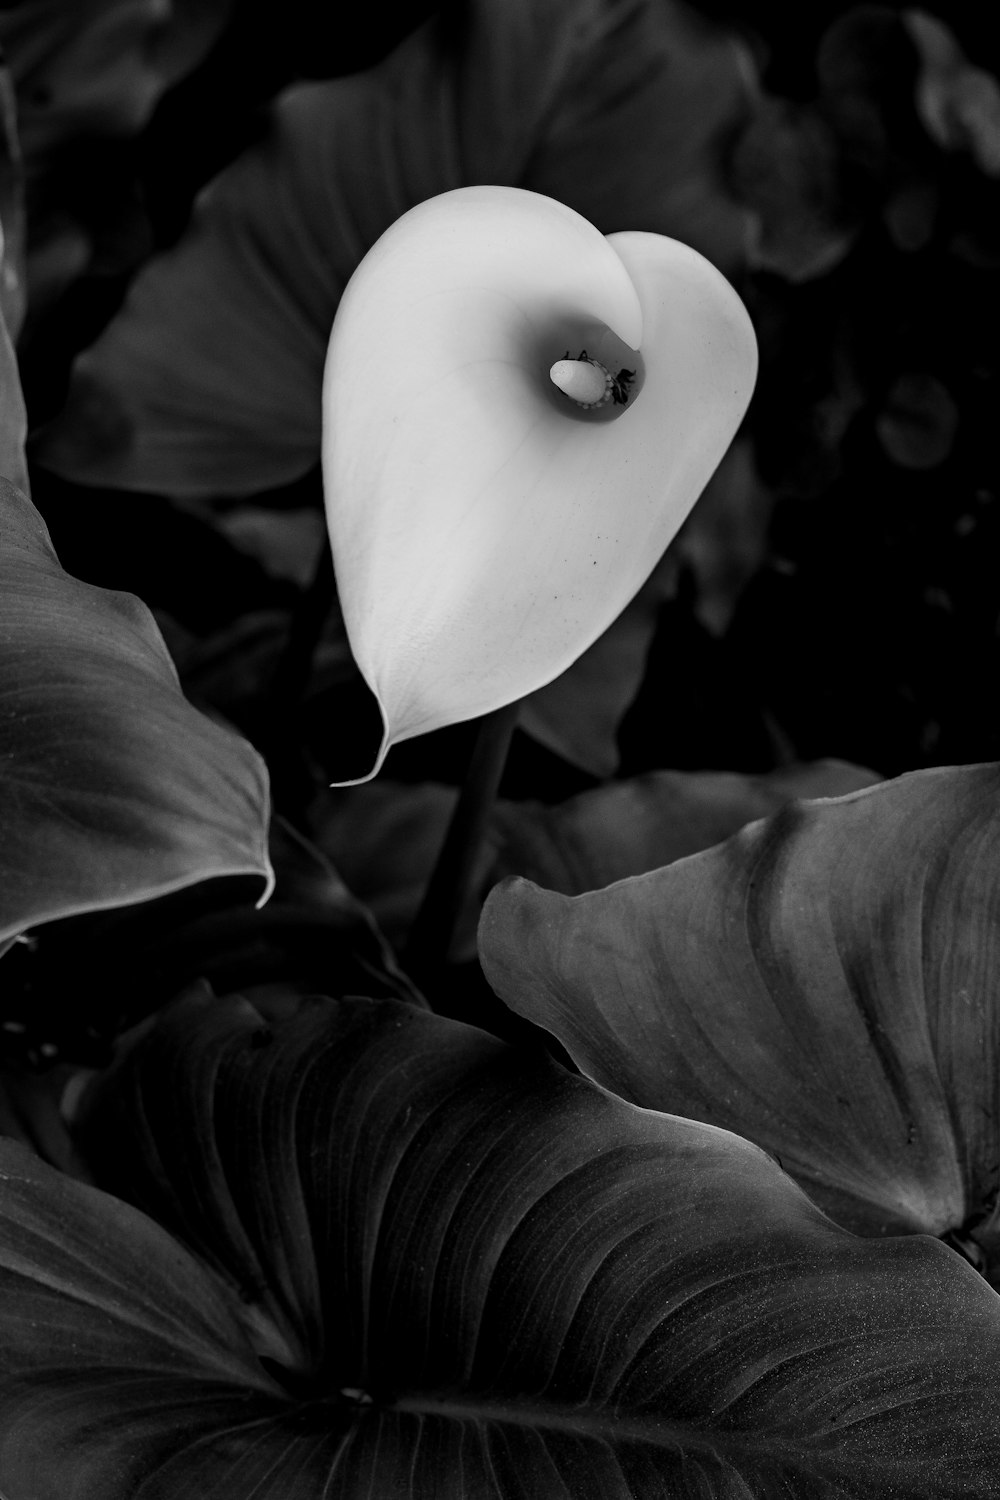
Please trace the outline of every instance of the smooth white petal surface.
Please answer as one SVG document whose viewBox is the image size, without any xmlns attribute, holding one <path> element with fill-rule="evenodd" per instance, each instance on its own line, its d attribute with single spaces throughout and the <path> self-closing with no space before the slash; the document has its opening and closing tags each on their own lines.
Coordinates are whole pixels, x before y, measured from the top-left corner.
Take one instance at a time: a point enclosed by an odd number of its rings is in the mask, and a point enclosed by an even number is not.
<svg viewBox="0 0 1000 1500">
<path fill-rule="evenodd" d="M 342 298 L 331 340 L 324 387 L 324 471 L 329 524 L 341 601 L 355 657 L 382 710 L 386 734 L 373 775 L 391 744 L 496 709 L 559 676 L 605 629 L 643 583 L 684 519 L 731 440 L 748 403 L 756 371 L 756 343 L 746 310 L 722 275 L 695 251 L 663 236 L 632 231 L 605 237 L 574 211 L 551 199 L 519 189 L 486 186 L 460 189 L 424 202 L 397 221 L 363 260 Z M 628 403 L 585 412 L 551 384 L 552 363 L 585 350 L 612 368 L 637 371 Z"/>
</svg>

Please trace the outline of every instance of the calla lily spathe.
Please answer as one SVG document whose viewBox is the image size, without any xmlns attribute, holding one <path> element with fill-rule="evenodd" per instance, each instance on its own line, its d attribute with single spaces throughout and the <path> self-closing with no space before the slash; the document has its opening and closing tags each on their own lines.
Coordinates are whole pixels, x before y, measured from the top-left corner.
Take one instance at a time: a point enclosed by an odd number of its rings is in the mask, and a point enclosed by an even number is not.
<svg viewBox="0 0 1000 1500">
<path fill-rule="evenodd" d="M 748 315 L 734 290 L 711 264 L 687 246 L 654 233 L 626 232 L 604 236 L 576 212 L 544 196 L 511 187 L 461 188 L 422 203 L 399 219 L 375 244 L 349 282 L 335 320 L 325 373 L 323 460 L 328 519 L 340 598 L 354 656 L 382 711 L 384 734 L 373 776 L 392 743 L 489 712 L 534 691 L 563 672 L 613 621 L 645 580 L 691 509 L 736 431 L 750 398 L 756 372 L 756 343 Z M 559 390 L 549 371 L 567 359 L 610 373 L 609 400 L 597 406 Z"/>
</svg>

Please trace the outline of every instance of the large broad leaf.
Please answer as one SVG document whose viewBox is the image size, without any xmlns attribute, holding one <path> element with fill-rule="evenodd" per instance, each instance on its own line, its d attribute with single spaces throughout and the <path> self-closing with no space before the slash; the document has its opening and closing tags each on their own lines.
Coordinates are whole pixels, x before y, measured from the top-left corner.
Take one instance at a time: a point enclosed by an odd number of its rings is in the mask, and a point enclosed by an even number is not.
<svg viewBox="0 0 1000 1500">
<path fill-rule="evenodd" d="M 484 1033 L 388 1001 L 307 1004 L 294 1019 L 269 1027 L 250 1006 L 186 1003 L 166 1015 L 106 1084 L 85 1137 L 97 1172 L 135 1197 L 205 1257 L 221 1277 L 217 1305 L 186 1258 L 171 1265 L 147 1222 L 111 1205 L 101 1234 L 98 1198 L 66 1187 L 74 1211 L 59 1234 L 60 1179 L 15 1180 L 0 1197 L 0 1240 L 7 1269 L 0 1318 L 6 1380 L 0 1391 L 0 1485 L 15 1498 L 89 1500 L 320 1500 L 512 1500 L 530 1495 L 578 1500 L 725 1500 L 783 1497 L 983 1498 L 994 1484 L 1000 1444 L 991 1385 L 1000 1351 L 1000 1299 L 960 1258 L 929 1238 L 863 1242 L 830 1224 L 762 1151 L 722 1131 L 636 1109 L 540 1056 L 515 1051 Z M 283 1410 L 247 1362 L 245 1340 L 224 1326 L 234 1284 L 263 1366 L 287 1391 Z M 246 1411 L 240 1414 L 226 1378 L 245 1381 Z M 183 1275 L 190 1276 L 191 1318 L 185 1319 Z"/>
<path fill-rule="evenodd" d="M 722 772 L 658 772 L 604 785 L 554 805 L 499 799 L 494 806 L 450 950 L 452 962 L 476 958 L 476 927 L 487 890 L 504 877 L 517 874 L 568 895 L 589 891 L 706 848 L 797 797 L 839 795 L 880 780 L 874 772 L 839 761 L 831 760 L 791 766 L 756 777 Z M 369 907 L 395 948 L 402 951 L 440 851 L 457 796 L 456 789 L 433 783 L 395 783 L 382 777 L 366 785 L 329 790 L 310 810 L 314 836 L 353 893 Z"/>
<path fill-rule="evenodd" d="M 72 578 L 61 570 L 40 517 L 26 498 L 4 481 L 0 492 L 0 940 L 54 918 L 134 903 L 220 875 L 254 875 L 271 884 L 267 851 L 268 787 L 263 763 L 247 743 L 193 709 L 182 696 L 169 655 L 147 609 L 133 596 L 101 590 Z"/>
<path fill-rule="evenodd" d="M 66 409 L 37 445 L 38 461 L 76 482 L 187 497 L 244 496 L 287 483 L 313 466 L 319 455 L 321 382 L 330 329 L 342 290 L 362 257 L 384 231 L 414 204 L 457 187 L 478 183 L 521 185 L 568 203 L 605 233 L 635 228 L 680 238 L 732 273 L 743 257 L 746 216 L 722 186 L 722 153 L 745 105 L 747 66 L 730 37 L 672 0 L 474 0 L 423 25 L 380 66 L 366 73 L 290 90 L 276 104 L 265 139 L 219 176 L 204 194 L 188 233 L 176 248 L 143 268 L 120 315 L 79 362 Z"/>
<path fill-rule="evenodd" d="M 487 901 L 479 935 L 486 976 L 511 1009 L 554 1032 L 584 1072 L 639 1105 L 669 1110 L 739 1131 L 775 1154 L 815 1200 L 842 1223 L 865 1234 L 923 1231 L 957 1237 L 995 1279 L 1000 1273 L 998 1042 L 1000 1038 L 1000 765 L 921 771 L 838 799 L 794 804 L 708 852 L 586 895 L 569 899 L 518 880 L 496 889 Z"/>
</svg>

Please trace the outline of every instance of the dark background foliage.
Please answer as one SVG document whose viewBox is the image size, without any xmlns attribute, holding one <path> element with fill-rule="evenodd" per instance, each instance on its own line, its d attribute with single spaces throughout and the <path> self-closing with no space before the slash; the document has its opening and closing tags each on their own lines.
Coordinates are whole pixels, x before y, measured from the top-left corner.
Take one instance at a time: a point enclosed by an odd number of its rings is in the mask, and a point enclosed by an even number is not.
<svg viewBox="0 0 1000 1500">
<path fill-rule="evenodd" d="M 621 729 L 622 775 L 657 766 L 764 770 L 790 756 L 841 755 L 890 774 L 916 766 L 992 758 L 1000 752 L 996 699 L 997 602 L 992 559 L 998 522 L 992 420 L 997 398 L 998 181 L 967 151 L 933 141 L 914 104 L 923 62 L 898 10 L 879 6 L 702 5 L 703 10 L 739 28 L 757 57 L 770 104 L 733 148 L 730 168 L 738 190 L 761 217 L 761 255 L 741 288 L 758 325 L 763 371 L 748 423 L 759 475 L 774 504 L 766 559 L 732 608 L 724 630 L 708 630 L 699 615 L 699 579 L 689 575 L 663 616 L 643 689 Z M 85 273 L 26 330 L 21 366 L 33 421 L 58 409 L 72 352 L 87 345 L 118 305 L 135 266 L 179 235 L 198 187 L 253 139 L 262 105 L 290 80 L 342 75 L 375 62 L 434 8 L 428 2 L 344 15 L 341 8 L 242 3 L 201 65 L 167 92 L 138 138 L 76 143 L 46 187 L 48 207 L 82 214 L 97 246 Z M 35 492 L 67 567 L 95 581 L 133 589 L 198 632 L 218 628 L 253 609 L 289 607 L 293 592 L 164 500 L 135 505 L 123 493 L 86 493 L 39 473 Z M 508 773 L 508 791 L 559 799 L 590 783 L 586 775 L 521 740 Z M 395 752 L 392 774 L 456 776 L 468 734 L 460 729 Z M 947 23 L 972 64 L 992 72 L 997 49 L 980 8 L 948 9 Z M 268 502 L 287 506 L 317 498 L 317 475 Z M 337 733 L 356 716 L 346 687 Z"/>
<path fill-rule="evenodd" d="M 641 687 L 619 726 L 620 779 L 659 768 L 766 772 L 797 761 L 836 755 L 888 776 L 916 767 L 1000 758 L 996 545 L 999 522 L 994 436 L 998 389 L 1000 118 L 983 105 L 974 126 L 957 124 L 952 94 L 971 66 L 995 77 L 1000 61 L 985 10 L 968 5 L 937 12 L 964 61 L 939 67 L 914 35 L 911 10 L 879 5 L 730 5 L 704 0 L 699 9 L 740 33 L 764 89 L 753 116 L 728 145 L 724 171 L 755 224 L 753 252 L 738 285 L 758 328 L 762 375 L 742 436 L 752 475 L 749 538 L 724 505 L 701 550 L 679 548 L 677 590 L 661 608 Z M 86 264 L 56 297 L 29 315 L 18 349 L 32 427 L 60 411 L 72 360 L 114 315 L 137 268 L 181 236 L 198 189 L 258 137 L 266 104 L 290 81 L 343 76 L 376 63 L 431 12 L 463 12 L 425 0 L 373 10 L 240 0 L 199 66 L 168 88 L 139 133 L 71 138 L 53 153 L 43 177 L 28 182 L 29 255 L 64 219 L 83 223 L 91 246 Z M 32 490 L 67 570 L 94 583 L 135 592 L 155 608 L 194 700 L 218 708 L 264 749 L 275 701 L 259 691 L 275 668 L 286 622 L 300 597 L 298 583 L 272 576 L 217 529 L 163 497 L 86 489 L 37 467 Z M 364 755 L 372 725 L 365 691 L 339 657 L 309 692 L 296 721 L 305 764 L 273 767 L 279 808 L 299 823 L 302 800 Z M 598 783 L 596 775 L 519 730 L 501 788 L 504 797 L 556 804 Z M 396 783 L 459 782 L 473 730 L 462 725 L 395 748 L 383 776 Z M 279 512 L 321 505 L 319 470 L 254 502 Z"/>
</svg>

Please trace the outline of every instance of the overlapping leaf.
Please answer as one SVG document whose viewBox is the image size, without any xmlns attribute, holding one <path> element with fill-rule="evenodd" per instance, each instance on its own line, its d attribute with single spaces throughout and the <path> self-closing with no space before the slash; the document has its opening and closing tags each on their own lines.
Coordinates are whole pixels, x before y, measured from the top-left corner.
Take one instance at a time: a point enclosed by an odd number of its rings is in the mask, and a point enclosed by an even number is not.
<svg viewBox="0 0 1000 1500">
<path fill-rule="evenodd" d="M 630 1100 L 737 1130 L 774 1153 L 816 1201 L 841 1222 L 865 1234 L 911 1231 L 957 1236 L 997 1277 L 1000 1091 L 1000 923 L 1000 766 L 921 771 L 841 798 L 794 805 L 703 854 L 590 894 L 569 899 L 516 880 L 490 894 L 480 930 L 481 956 L 492 985 L 512 1009 L 554 1032 L 585 1073 Z"/>
<path fill-rule="evenodd" d="M 723 144 L 744 106 L 746 69 L 730 37 L 669 0 L 633 0 L 624 7 L 598 0 L 478 0 L 425 24 L 373 71 L 293 89 L 277 102 L 266 138 L 221 175 L 206 192 L 188 234 L 177 248 L 143 269 L 121 314 L 79 363 L 67 408 L 37 447 L 40 461 L 72 480 L 196 498 L 249 494 L 286 483 L 313 466 L 319 454 L 321 381 L 329 333 L 341 291 L 365 252 L 396 219 L 422 200 L 466 184 L 521 185 L 566 202 L 605 232 L 637 228 L 679 237 L 730 271 L 742 261 L 745 215 L 720 185 Z"/>
<path fill-rule="evenodd" d="M 281 1391 L 261 1367 L 240 1319 L 236 1299 L 164 1231 L 134 1209 L 41 1163 L 24 1145 L 0 1139 L 0 1490 L 12 1500 L 76 1500 L 135 1496 L 145 1472 L 166 1463 L 181 1442 L 192 1448 L 235 1423 L 265 1430 L 287 1407 Z"/>
<path fill-rule="evenodd" d="M 145 1221 L 115 1209 L 102 1244 L 69 1221 L 67 1237 L 22 1235 L 26 1218 L 52 1225 L 63 1198 L 40 1179 L 8 1196 L 2 1237 L 18 1246 L 0 1310 L 7 1378 L 0 1392 L 0 1424 L 18 1437 L 0 1449 L 0 1484 L 15 1496 L 261 1500 L 398 1496 L 402 1500 L 500 1500 L 535 1493 L 575 1500 L 763 1496 L 981 1498 L 993 1482 L 1000 1446 L 990 1384 L 1000 1350 L 1000 1300 L 959 1257 L 925 1237 L 871 1243 L 834 1227 L 762 1151 L 722 1131 L 637 1109 L 541 1057 L 517 1051 L 483 1033 L 393 1002 L 316 1002 L 271 1027 L 247 1004 L 190 1001 L 164 1015 L 106 1082 L 83 1136 L 98 1174 L 132 1194 L 240 1290 L 244 1322 L 267 1369 L 289 1392 L 283 1412 L 261 1373 L 247 1371 L 245 1341 L 222 1328 L 229 1304 L 210 1305 L 203 1278 L 191 1274 L 191 1328 L 182 1316 L 181 1257 L 169 1265 Z M 52 1353 L 18 1333 L 36 1316 L 54 1324 L 64 1303 L 68 1319 Z M 83 1299 L 112 1269 L 119 1303 L 93 1296 L 98 1332 L 91 1341 Z M 205 1400 L 203 1378 L 246 1381 L 246 1414 L 237 1412 L 228 1386 Z"/>
<path fill-rule="evenodd" d="M 759 777 L 720 772 L 657 772 L 607 784 L 553 805 L 501 799 L 495 804 L 452 946 L 452 960 L 474 959 L 478 917 L 488 888 L 509 875 L 519 875 L 570 896 L 597 888 L 712 846 L 748 823 L 773 812 L 796 797 L 836 796 L 879 780 L 874 772 L 838 760 L 795 765 Z M 402 950 L 440 850 L 457 795 L 454 789 L 433 783 L 395 783 L 382 777 L 366 785 L 331 791 L 311 808 L 314 836 L 355 895 L 371 908 L 384 932 Z"/>
<path fill-rule="evenodd" d="M 880 780 L 874 772 L 835 759 L 794 765 L 757 776 L 733 773 L 658 771 L 604 785 L 552 806 L 523 802 L 499 802 L 492 819 L 494 841 L 498 846 L 494 880 L 516 873 L 564 895 L 577 895 L 654 869 L 714 845 L 752 821 L 773 813 L 794 798 L 839 796 Z"/>
<path fill-rule="evenodd" d="M 4 481 L 0 487 L 0 910 L 0 939 L 54 918 L 138 902 L 219 875 L 252 875 L 271 882 L 267 851 L 268 789 L 263 763 L 247 743 L 194 710 L 182 696 L 171 661 L 148 610 L 134 597 L 102 590 L 73 579 L 61 570 L 40 517 L 25 497 Z"/>
</svg>

